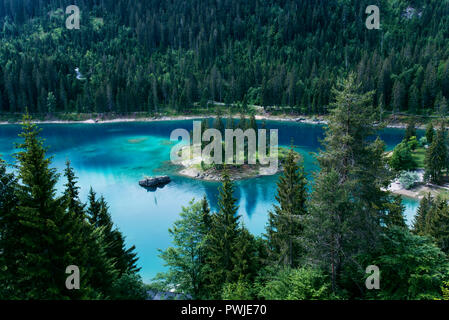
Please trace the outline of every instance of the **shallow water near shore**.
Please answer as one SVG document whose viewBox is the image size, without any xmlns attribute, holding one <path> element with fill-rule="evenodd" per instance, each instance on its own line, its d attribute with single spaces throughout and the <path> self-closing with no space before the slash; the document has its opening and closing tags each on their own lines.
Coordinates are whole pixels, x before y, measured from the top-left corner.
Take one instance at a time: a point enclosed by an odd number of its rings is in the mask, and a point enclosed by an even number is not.
<svg viewBox="0 0 449 320">
<path fill-rule="evenodd" d="M 66 159 L 71 161 L 78 177 L 82 201 L 86 201 L 90 186 L 99 194 L 104 195 L 109 205 L 113 221 L 124 234 L 128 244 L 134 244 L 137 249 L 143 280 L 148 283 L 159 272 L 164 271 L 163 261 L 158 257 L 158 249 L 164 249 L 170 245 L 168 230 L 177 219 L 182 209 L 193 198 L 200 200 L 205 194 L 214 210 L 217 205 L 216 200 L 220 183 L 195 180 L 177 175 L 175 167 L 170 164 L 170 150 L 175 143 L 169 141 L 171 131 L 178 128 L 192 130 L 192 120 L 180 120 L 178 121 L 105 123 L 101 124 L 41 124 L 42 133 L 53 159 L 53 166 L 62 174 Z M 278 176 L 267 176 L 236 182 L 236 195 L 239 200 L 239 212 L 246 227 L 253 233 L 259 235 L 263 233 L 267 220 L 267 214 L 275 200 L 276 184 Z M 319 151 L 319 139 L 323 138 L 323 126 L 289 122 L 267 121 L 267 129 L 279 129 L 279 145 L 288 147 L 293 139 L 296 150 L 303 155 L 306 172 L 312 179 L 312 172 L 318 169 L 311 153 Z M 9 163 L 13 163 L 12 155 L 15 151 L 13 143 L 19 141 L 20 125 L 1 125 L 0 130 L 0 156 Z M 169 174 L 173 181 L 165 187 L 154 192 L 149 192 L 138 185 L 138 180 L 145 176 Z M 385 142 L 390 150 L 403 139 L 404 130 L 390 128 L 382 131 L 381 137 Z M 418 205 L 418 201 L 408 198 L 404 198 L 407 220 L 410 225 Z M 63 190 L 64 178 L 57 185 L 59 191 Z"/>
</svg>

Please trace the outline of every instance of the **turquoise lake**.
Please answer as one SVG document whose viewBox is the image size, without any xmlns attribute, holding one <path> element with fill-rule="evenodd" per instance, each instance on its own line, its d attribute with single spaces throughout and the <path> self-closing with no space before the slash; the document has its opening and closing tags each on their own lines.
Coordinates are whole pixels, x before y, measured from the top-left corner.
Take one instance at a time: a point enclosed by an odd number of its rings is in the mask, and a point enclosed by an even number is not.
<svg viewBox="0 0 449 320">
<path fill-rule="evenodd" d="M 114 222 L 126 237 L 127 243 L 136 245 L 143 279 L 147 283 L 159 272 L 164 271 L 163 261 L 158 257 L 158 249 L 164 249 L 170 245 L 168 230 L 177 219 L 182 207 L 187 205 L 193 198 L 199 200 L 206 194 L 213 210 L 216 206 L 219 183 L 199 181 L 176 175 L 176 169 L 169 163 L 171 147 L 175 144 L 168 140 L 173 129 L 182 128 L 192 131 L 192 120 L 187 121 L 133 122 L 95 124 L 41 124 L 42 133 L 53 159 L 53 165 L 61 174 L 68 158 L 76 171 L 81 189 L 81 200 L 86 201 L 90 186 L 106 198 Z M 267 213 L 272 207 L 276 190 L 277 176 L 268 176 L 236 182 L 236 195 L 239 200 L 239 212 L 246 227 L 253 233 L 258 235 L 263 233 L 267 220 Z M 323 130 L 321 126 L 288 122 L 267 121 L 267 128 L 279 129 L 279 145 L 289 146 L 293 138 L 297 151 L 303 155 L 305 168 L 310 178 L 312 172 L 318 169 L 312 154 L 319 149 L 319 139 L 323 137 Z M 20 131 L 20 125 L 0 125 L 0 156 L 9 163 L 13 163 L 14 143 L 20 141 L 17 135 Z M 150 193 L 139 186 L 137 181 L 147 175 L 160 175 L 169 174 L 173 181 L 162 189 Z M 403 139 L 404 129 L 384 129 L 380 135 L 390 149 Z M 404 198 L 407 219 L 410 224 L 419 204 L 416 200 Z M 65 182 L 62 178 L 58 185 L 58 190 L 62 190 Z"/>
</svg>

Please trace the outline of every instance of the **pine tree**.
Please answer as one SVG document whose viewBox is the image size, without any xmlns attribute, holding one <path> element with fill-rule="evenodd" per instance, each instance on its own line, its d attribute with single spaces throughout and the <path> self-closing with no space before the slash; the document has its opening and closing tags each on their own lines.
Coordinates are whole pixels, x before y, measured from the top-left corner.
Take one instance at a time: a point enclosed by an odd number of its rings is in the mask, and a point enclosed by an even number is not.
<svg viewBox="0 0 449 320">
<path fill-rule="evenodd" d="M 303 165 L 298 165 L 294 150 L 291 147 L 284 164 L 283 173 L 277 184 L 277 194 L 275 198 L 279 204 L 274 206 L 274 212 L 269 211 L 269 220 L 267 228 L 267 233 L 268 243 L 273 261 L 276 265 L 280 263 L 285 267 L 297 267 L 301 258 L 303 257 L 305 249 L 301 239 L 304 229 L 304 223 L 303 219 L 307 212 L 306 206 L 307 192 L 306 188 L 307 182 L 305 175 Z"/>
<path fill-rule="evenodd" d="M 100 226 L 96 223 L 99 219 L 100 212 L 101 208 L 100 202 L 96 200 L 96 194 L 95 192 L 91 187 L 88 196 L 88 202 L 87 213 L 88 219 L 91 225 L 96 228 Z"/>
<path fill-rule="evenodd" d="M 435 183 L 440 183 L 442 179 L 443 171 L 447 166 L 447 149 L 445 139 L 445 133 L 443 128 L 438 130 L 438 131 L 436 136 L 429 147 L 426 152 L 425 161 L 425 173 L 424 178 L 429 181 Z"/>
<path fill-rule="evenodd" d="M 433 199 L 430 193 L 429 192 L 426 196 L 421 199 L 419 207 L 416 214 L 415 219 L 413 223 L 413 232 L 418 235 L 422 235 L 420 236 L 426 235 L 426 227 L 427 215 L 430 210 L 433 206 Z"/>
<path fill-rule="evenodd" d="M 232 131 L 235 127 L 234 120 L 231 113 L 230 113 L 227 118 L 226 120 L 226 124 L 225 128 L 228 129 L 232 129 Z"/>
<path fill-rule="evenodd" d="M 418 113 L 420 108 L 420 96 L 419 89 L 414 85 L 412 85 L 410 89 L 409 95 L 408 108 L 410 113 L 414 114 Z"/>
<path fill-rule="evenodd" d="M 81 298 L 90 289 L 86 286 L 81 290 L 68 291 L 65 287 L 66 276 L 65 271 L 66 267 L 72 264 L 76 265 L 83 261 L 82 257 L 77 256 L 79 244 L 72 241 L 77 231 L 73 226 L 71 217 L 65 213 L 64 197 L 57 198 L 55 186 L 58 179 L 55 169 L 50 168 L 50 159 L 46 157 L 46 150 L 43 145 L 43 140 L 38 137 L 39 132 L 34 124 L 31 124 L 29 116 L 24 116 L 23 132 L 19 135 L 25 140 L 16 146 L 20 151 L 16 154 L 18 178 L 22 182 L 17 189 L 16 195 L 19 202 L 16 213 L 20 223 L 20 229 L 15 236 L 20 244 L 16 248 L 19 258 L 16 262 L 20 267 L 17 273 L 16 294 L 22 298 L 45 299 L 58 299 L 70 297 Z"/>
<path fill-rule="evenodd" d="M 247 129 L 248 129 L 248 122 L 244 114 L 241 114 L 240 117 L 238 125 L 238 128 L 244 131 Z"/>
<path fill-rule="evenodd" d="M 222 287 L 225 283 L 231 283 L 237 280 L 237 276 L 234 271 L 236 255 L 236 251 L 238 243 L 240 230 L 239 225 L 240 216 L 237 215 L 238 208 L 236 204 L 237 200 L 233 197 L 234 185 L 229 176 L 227 169 L 224 169 L 222 179 L 222 185 L 219 190 L 218 203 L 219 211 L 213 214 L 212 219 L 212 227 L 208 235 L 207 241 L 208 259 L 209 268 L 210 272 L 208 278 L 210 285 L 210 292 L 211 298 L 220 298 Z"/>
<path fill-rule="evenodd" d="M 436 243 L 444 253 L 449 254 L 449 206 L 446 200 L 442 199 L 438 197 L 428 212 L 426 216 L 425 227 L 425 233 L 429 235 L 435 239 Z"/>
<path fill-rule="evenodd" d="M 260 262 L 258 256 L 256 241 L 253 235 L 242 225 L 236 243 L 234 262 L 234 267 L 233 272 L 237 280 L 237 282 L 252 283 L 256 276 L 260 266 Z"/>
<path fill-rule="evenodd" d="M 65 185 L 65 190 L 64 195 L 67 202 L 67 206 L 69 211 L 73 212 L 78 215 L 84 219 L 84 209 L 85 205 L 80 202 L 79 195 L 79 188 L 77 185 L 77 177 L 76 177 L 73 169 L 70 164 L 70 160 L 66 160 L 66 167 L 64 171 L 64 175 L 68 182 Z"/>
<path fill-rule="evenodd" d="M 54 94 L 52 93 L 54 92 L 49 92 L 47 97 L 46 104 L 47 112 L 51 114 L 55 112 L 56 110 L 56 99 Z"/>
<path fill-rule="evenodd" d="M 397 195 L 393 195 L 393 201 L 386 203 L 385 207 L 387 211 L 387 215 L 385 217 L 383 222 L 384 222 L 387 228 L 397 227 L 404 228 L 408 228 L 404 216 L 405 207 L 403 205 L 401 196 Z"/>
<path fill-rule="evenodd" d="M 16 262 L 20 257 L 16 249 L 19 245 L 17 234 L 20 230 L 20 223 L 15 213 L 14 209 L 17 204 L 16 190 L 18 186 L 16 177 L 11 173 L 7 173 L 5 162 L 0 158 L 0 253 L 0 300 L 9 299 L 20 298 L 15 291 L 15 284 L 17 283 L 18 271 L 19 266 Z"/>
<path fill-rule="evenodd" d="M 426 130 L 425 135 L 427 140 L 427 144 L 430 146 L 432 144 L 434 136 L 434 128 L 432 124 L 432 122 L 429 122 L 426 127 Z"/>
<path fill-rule="evenodd" d="M 409 141 L 412 137 L 416 137 L 417 135 L 416 136 L 415 120 L 413 119 L 408 122 L 406 129 L 404 140 Z"/>
<path fill-rule="evenodd" d="M 124 238 L 122 234 L 119 230 L 115 229 L 110 215 L 108 206 L 103 196 L 101 196 L 97 201 L 96 194 L 91 188 L 89 195 L 89 206 L 87 211 L 89 215 L 89 219 L 91 224 L 94 228 L 98 228 L 102 230 L 106 247 L 105 252 L 106 250 L 107 257 L 113 261 L 119 277 L 126 273 L 136 273 L 141 269 L 137 267 L 136 263 L 138 259 L 135 250 L 135 246 L 131 246 L 130 248 L 126 249 Z"/>
<path fill-rule="evenodd" d="M 214 121 L 213 126 L 213 128 L 218 130 L 223 136 L 225 130 L 222 119 L 220 115 L 221 114 L 218 114 Z"/>
<path fill-rule="evenodd" d="M 354 76 L 350 75 L 348 79 L 342 82 L 339 90 L 334 90 L 336 101 L 330 115 L 325 137 L 322 143 L 325 149 L 317 156 L 321 169 L 316 178 L 310 208 L 310 219 L 307 223 L 311 254 L 315 261 L 320 261 L 320 265 L 330 272 L 333 293 L 337 292 L 343 286 L 342 279 L 345 268 L 353 266 L 355 257 L 370 251 L 378 245 L 378 238 L 381 231 L 380 221 L 385 218 L 384 204 L 391 200 L 387 192 L 382 191 L 388 184 L 390 179 L 383 156 L 384 150 L 384 144 L 378 139 L 374 141 L 370 138 L 375 134 L 374 120 L 375 112 L 371 105 L 372 93 L 358 94 L 359 86 L 355 84 Z M 355 281 L 357 274 L 353 272 L 346 272 L 346 277 Z"/>
</svg>

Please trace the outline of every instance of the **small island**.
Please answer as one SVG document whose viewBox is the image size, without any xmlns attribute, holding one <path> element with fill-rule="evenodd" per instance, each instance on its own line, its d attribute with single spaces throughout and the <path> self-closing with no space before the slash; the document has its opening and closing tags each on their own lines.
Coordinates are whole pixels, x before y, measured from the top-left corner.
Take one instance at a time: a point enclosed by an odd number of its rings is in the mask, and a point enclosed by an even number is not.
<svg viewBox="0 0 449 320">
<path fill-rule="evenodd" d="M 193 131 L 193 139 L 186 133 L 189 137 L 175 152 L 178 158 L 173 162 L 180 167 L 178 174 L 190 178 L 207 181 L 220 181 L 225 167 L 231 180 L 240 180 L 275 174 L 283 170 L 283 164 L 291 151 L 295 161 L 299 161 L 301 156 L 291 148 L 291 150 L 278 146 L 277 130 L 267 130 L 264 120 L 259 127 L 254 114 L 247 119 L 243 113 L 237 122 L 230 114 L 225 120 L 219 115 L 214 119 L 204 119 L 200 122 L 194 122 Z M 232 146 L 228 156 L 227 146 Z M 271 134 L 274 134 L 272 142 Z M 227 161 L 230 157 L 233 161 Z"/>
<path fill-rule="evenodd" d="M 177 173 L 183 176 L 195 179 L 207 181 L 221 181 L 224 168 L 226 167 L 231 180 L 241 180 L 277 174 L 283 170 L 283 164 L 288 154 L 289 149 L 280 147 L 278 150 L 278 166 L 274 170 L 268 166 L 261 165 L 260 163 L 254 164 L 245 163 L 240 165 L 236 164 L 221 165 L 223 164 L 204 164 L 204 161 L 198 164 L 198 159 L 187 159 L 180 164 L 180 169 Z M 296 161 L 299 161 L 301 158 L 300 154 L 295 151 L 293 151 Z"/>
</svg>

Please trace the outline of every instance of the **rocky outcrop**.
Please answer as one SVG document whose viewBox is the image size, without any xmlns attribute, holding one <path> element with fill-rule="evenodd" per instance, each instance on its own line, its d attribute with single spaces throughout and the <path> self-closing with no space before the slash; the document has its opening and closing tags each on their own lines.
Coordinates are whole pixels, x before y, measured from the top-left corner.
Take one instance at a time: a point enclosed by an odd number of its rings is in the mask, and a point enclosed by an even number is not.
<svg viewBox="0 0 449 320">
<path fill-rule="evenodd" d="M 155 177 L 148 177 L 138 182 L 141 187 L 152 189 L 154 189 L 160 187 L 162 187 L 171 182 L 171 180 L 169 176 L 157 176 Z"/>
</svg>

